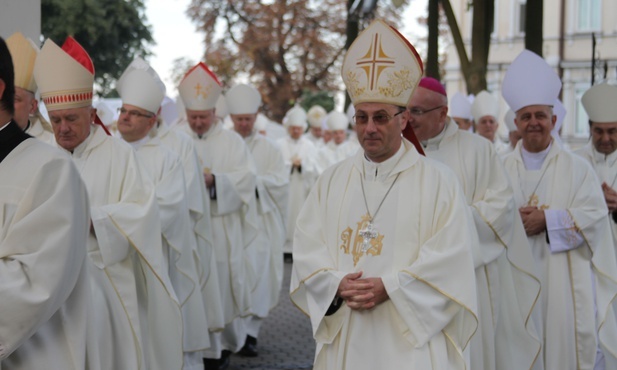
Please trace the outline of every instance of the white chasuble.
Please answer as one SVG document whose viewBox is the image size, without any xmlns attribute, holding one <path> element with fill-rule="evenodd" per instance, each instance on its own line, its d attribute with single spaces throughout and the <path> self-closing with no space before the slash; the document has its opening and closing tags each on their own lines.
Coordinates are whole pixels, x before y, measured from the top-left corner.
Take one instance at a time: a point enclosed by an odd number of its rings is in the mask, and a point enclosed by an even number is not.
<svg viewBox="0 0 617 370">
<path fill-rule="evenodd" d="M 328 144 L 318 148 L 317 156 L 316 160 L 318 173 L 322 173 L 329 167 L 341 161 L 354 155 L 360 147 L 357 143 L 353 143 L 347 140 L 337 146 L 332 139 Z"/>
<path fill-rule="evenodd" d="M 583 240 L 580 245 L 570 245 L 571 249 L 561 252 L 552 253 L 545 232 L 529 237 L 538 277 L 542 286 L 540 299 L 541 321 L 540 329 L 544 340 L 544 369 L 594 369 L 597 347 L 602 350 L 606 359 L 606 369 L 617 368 L 615 357 L 617 353 L 617 328 L 611 303 L 617 295 L 617 271 L 614 248 L 612 244 L 607 214 L 607 210 L 597 177 L 590 165 L 578 156 L 563 150 L 560 145 L 552 145 L 539 170 L 526 170 L 521 154 L 521 141 L 513 152 L 504 158 L 504 165 L 513 183 L 516 206 L 523 207 L 532 204 L 543 210 L 564 210 L 567 219 L 562 221 L 571 225 L 564 233 L 570 236 L 569 240 L 573 243 Z"/>
<path fill-rule="evenodd" d="M 211 343 L 214 339 L 214 333 L 222 330 L 224 326 L 222 298 L 219 286 L 219 281 L 214 251 L 210 215 L 210 199 L 206 192 L 201 164 L 193 142 L 190 136 L 181 130 L 171 130 L 166 124 L 161 124 L 157 130 L 157 135 L 163 144 L 171 149 L 179 156 L 183 166 L 186 192 L 192 225 L 196 240 L 198 253 L 196 260 L 199 276 L 200 287 L 206 310 L 207 324 L 211 332 L 210 337 Z"/>
<path fill-rule="evenodd" d="M 162 250 L 160 224 L 154 189 L 139 167 L 135 153 L 129 145 L 116 138 L 107 136 L 99 126 L 93 125 L 89 137 L 73 151 L 73 159 L 88 189 L 94 233 L 90 234 L 88 245 L 91 285 L 94 301 L 92 343 L 100 352 L 100 365 L 102 369 L 158 369 L 165 370 L 182 368 L 182 320 L 179 304 L 172 287 Z"/>
<path fill-rule="evenodd" d="M 257 235 L 258 228 L 255 201 L 256 178 L 254 164 L 250 153 L 242 138 L 235 132 L 223 129 L 221 125 L 216 122 L 201 139 L 191 132 L 203 171 L 211 173 L 215 176 L 215 197 L 211 197 L 211 218 L 213 234 L 213 241 L 220 287 L 223 298 L 225 324 L 226 328 L 223 334 L 223 344 L 226 349 L 236 353 L 243 345 L 246 335 L 243 325 L 239 324 L 242 316 L 249 315 L 251 310 L 251 289 L 254 284 L 254 272 L 248 259 L 247 251 Z"/>
<path fill-rule="evenodd" d="M 252 293 L 252 314 L 263 319 L 278 302 L 283 276 L 283 254 L 282 250 L 286 235 L 285 224 L 289 194 L 289 176 L 284 163 L 282 155 L 278 147 L 274 142 L 259 134 L 255 133 L 245 139 L 254 160 L 257 170 L 257 210 L 259 226 L 259 233 L 255 240 L 255 246 L 251 248 L 249 257 L 256 275 L 256 281 Z"/>
<path fill-rule="evenodd" d="M 288 216 L 286 224 L 286 242 L 284 250 L 285 253 L 291 253 L 291 241 L 292 243 L 297 218 L 301 208 L 307 197 L 315 181 L 319 175 L 316 162 L 317 150 L 315 146 L 305 137 L 295 140 L 288 136 L 278 140 L 277 142 L 283 155 L 287 173 L 290 177 L 288 211 Z M 301 169 L 292 168 L 292 163 L 295 157 L 301 159 Z"/>
<path fill-rule="evenodd" d="M 536 304 L 540 293 L 540 284 L 534 273 L 534 264 L 526 234 L 513 198 L 513 190 L 495 147 L 488 141 L 469 132 L 460 130 L 454 122 L 448 121 L 443 133 L 435 143 L 431 139 L 425 151 L 427 156 L 443 163 L 455 172 L 462 187 L 467 203 L 473 216 L 479 240 L 475 255 L 476 280 L 478 297 L 479 329 L 471 341 L 471 368 L 476 370 L 507 369 L 532 369 L 540 354 L 541 341 L 534 323 L 531 319 L 532 313 L 539 314 Z"/>
<path fill-rule="evenodd" d="M 86 247 L 89 222 L 88 200 L 85 186 L 71 160 L 63 153 L 31 137 L 20 143 L 0 163 L 0 368 L 6 370 L 25 370 L 53 368 L 72 370 L 87 369 L 86 354 L 86 338 L 90 305 L 88 274 L 86 263 Z"/>
<path fill-rule="evenodd" d="M 209 339 L 206 334 L 208 330 L 206 315 L 197 268 L 198 256 L 196 240 L 193 231 L 186 198 L 183 170 L 179 157 L 169 149 L 161 144 L 160 139 L 154 137 L 139 147 L 136 152 L 140 164 L 154 185 L 159 211 L 159 216 L 161 225 L 163 252 L 166 257 L 170 279 L 182 310 L 183 326 L 183 346 L 184 352 L 191 352 L 202 351 L 210 346 Z"/>
<path fill-rule="evenodd" d="M 466 208 L 464 198 L 453 174 L 441 164 L 420 156 L 411 143 L 403 139 L 403 145 L 396 155 L 380 164 L 368 162 L 361 150 L 354 156 L 328 169 L 318 180 L 299 216 L 294 241 L 294 263 L 290 290 L 293 303 L 310 317 L 316 342 L 315 369 L 359 370 L 384 368 L 445 369 L 467 369 L 464 351 L 477 327 L 474 270 L 470 247 L 472 222 Z M 363 271 L 362 277 L 381 277 L 389 299 L 370 310 L 351 310 L 344 303 L 332 316 L 325 315 L 335 296 L 341 280 L 347 273 Z M 367 249 L 363 248 L 369 213 L 373 216 L 373 235 L 367 238 Z"/>
</svg>

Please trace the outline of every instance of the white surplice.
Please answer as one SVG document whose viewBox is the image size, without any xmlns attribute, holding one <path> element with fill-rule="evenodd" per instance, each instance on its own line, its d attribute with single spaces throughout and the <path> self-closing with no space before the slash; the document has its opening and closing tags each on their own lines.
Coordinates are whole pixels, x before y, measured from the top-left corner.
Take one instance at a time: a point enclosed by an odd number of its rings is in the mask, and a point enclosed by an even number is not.
<svg viewBox="0 0 617 370">
<path fill-rule="evenodd" d="M 295 223 L 301 208 L 307 197 L 315 181 L 319 175 L 316 164 L 317 149 L 307 138 L 301 137 L 297 141 L 288 136 L 278 140 L 277 142 L 283 155 L 287 173 L 290 175 L 289 196 L 286 229 L 287 234 L 284 249 L 284 253 L 292 253 L 291 246 L 295 229 Z M 294 168 L 292 169 L 292 162 L 295 157 L 301 159 L 301 170 Z"/>
<path fill-rule="evenodd" d="M 262 320 L 278 302 L 283 276 L 283 254 L 282 250 L 286 237 L 285 224 L 289 193 L 289 176 L 285 166 L 281 152 L 277 145 L 270 139 L 254 132 L 245 141 L 253 157 L 257 171 L 257 210 L 259 226 L 259 232 L 250 251 L 249 259 L 252 263 L 256 276 L 255 286 L 252 292 L 252 315 L 247 324 L 248 334 L 256 338 Z"/>
<path fill-rule="evenodd" d="M 187 124 L 181 124 L 179 128 L 189 129 L 189 135 L 193 138 L 203 171 L 212 173 L 215 178 L 215 196 L 211 192 L 211 221 L 213 233 L 213 242 L 224 309 L 225 328 L 222 334 L 222 347 L 235 353 L 243 346 L 246 338 L 246 328 L 242 317 L 251 314 L 251 289 L 254 285 L 254 272 L 248 260 L 247 250 L 257 235 L 257 216 L 255 206 L 256 172 L 251 155 L 242 138 L 235 132 L 223 129 L 221 123 L 215 123 L 200 139 Z"/>
<path fill-rule="evenodd" d="M 513 198 L 513 189 L 495 148 L 489 141 L 461 129 L 452 121 L 448 121 L 443 132 L 428 141 L 425 150 L 427 156 L 447 165 L 458 177 L 474 220 L 479 239 L 479 248 L 475 250 L 476 283 L 478 296 L 479 328 L 471 341 L 471 368 L 475 370 L 508 369 L 530 369 L 540 354 L 541 342 L 531 317 L 532 313 L 540 313 L 533 310 L 540 293 L 540 285 L 534 271 L 534 264 L 529 244 Z"/>
<path fill-rule="evenodd" d="M 332 140 L 329 143 L 319 148 L 318 149 L 316 161 L 317 169 L 318 173 L 322 173 L 329 167 L 341 161 L 354 155 L 360 147 L 357 143 L 353 143 L 347 140 L 338 145 Z"/>
<path fill-rule="evenodd" d="M 546 152 L 546 157 L 537 163 L 539 169 L 528 169 L 523 159 L 521 140 L 513 152 L 504 158 L 504 165 L 512 180 L 517 208 L 532 204 L 544 210 L 547 221 L 548 237 L 546 231 L 534 236 L 528 237 L 542 288 L 540 297 L 541 325 L 545 369 L 594 369 L 597 347 L 601 349 L 606 359 L 606 369 L 617 369 L 617 327 L 611 303 L 617 295 L 617 270 L 614 246 L 612 245 L 606 207 L 598 179 L 590 165 L 578 156 L 566 151 L 554 142 Z M 530 167 L 533 156 L 528 155 Z"/>
<path fill-rule="evenodd" d="M 25 370 L 55 368 L 70 370 L 86 369 L 86 334 L 89 317 L 90 301 L 86 262 L 86 247 L 89 223 L 89 210 L 86 189 L 73 163 L 65 154 L 32 138 L 22 142 L 0 162 L 0 368 L 4 370 Z"/>
<path fill-rule="evenodd" d="M 202 294 L 197 267 L 199 259 L 196 242 L 189 213 L 185 189 L 184 176 L 182 164 L 178 156 L 170 149 L 162 145 L 159 137 L 152 137 L 136 149 L 137 157 L 142 168 L 154 185 L 158 204 L 161 226 L 163 251 L 167 261 L 170 279 L 182 310 L 183 324 L 183 346 L 184 352 L 198 352 L 210 347 L 209 337 L 204 334 L 208 332 L 204 302 Z"/>
<path fill-rule="evenodd" d="M 294 261 L 290 290 L 293 303 L 310 317 L 316 343 L 315 369 L 357 370 L 386 368 L 395 369 L 466 369 L 465 349 L 477 327 L 475 286 L 471 242 L 472 221 L 465 204 L 464 197 L 453 173 L 442 164 L 420 156 L 411 143 L 405 140 L 396 155 L 379 164 L 369 162 L 362 151 L 327 170 L 317 181 L 298 218 L 293 257 Z M 390 298 L 370 310 L 350 310 L 344 303 L 332 316 L 325 315 L 335 296 L 341 280 L 347 273 L 362 271 L 364 277 L 380 277 Z M 368 214 L 372 215 L 377 234 L 370 242 L 369 248 L 363 252 L 363 237 L 358 234 L 368 225 Z M 363 198 L 362 181 L 365 190 L 368 213 Z M 381 209 L 375 213 L 382 199 Z"/>
<path fill-rule="evenodd" d="M 183 165 L 187 199 L 198 250 L 198 270 L 200 278 L 200 283 L 210 335 L 211 348 L 215 346 L 214 350 L 220 353 L 220 336 L 215 333 L 222 331 L 224 324 L 224 318 L 222 300 L 214 251 L 210 215 L 210 199 L 206 192 L 201 165 L 191 137 L 181 130 L 170 129 L 166 124 L 160 124 L 157 130 L 157 135 L 162 143 L 178 154 Z"/>
<path fill-rule="evenodd" d="M 99 350 L 100 369 L 158 369 L 165 370 L 182 368 L 182 321 L 180 307 L 168 275 L 168 271 L 162 251 L 160 224 L 153 185 L 144 175 L 138 164 L 135 152 L 130 146 L 119 139 L 107 136 L 100 126 L 92 125 L 90 136 L 73 151 L 72 157 L 88 189 L 93 229 L 88 242 L 89 268 L 93 298 L 92 329 L 89 346 Z"/>
</svg>

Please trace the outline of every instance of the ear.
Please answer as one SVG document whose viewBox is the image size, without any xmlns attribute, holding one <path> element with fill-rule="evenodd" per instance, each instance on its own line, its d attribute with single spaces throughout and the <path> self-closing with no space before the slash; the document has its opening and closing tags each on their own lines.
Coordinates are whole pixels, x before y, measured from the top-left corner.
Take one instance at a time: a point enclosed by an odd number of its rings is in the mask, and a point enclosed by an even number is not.
<svg viewBox="0 0 617 370">
<path fill-rule="evenodd" d="M 2 99 L 4 92 L 6 88 L 6 84 L 5 84 L 4 80 L 0 79 L 0 99 Z"/>
<path fill-rule="evenodd" d="M 97 109 L 93 107 L 91 107 L 90 112 L 90 122 L 93 123 L 95 122 L 96 118 Z"/>
<path fill-rule="evenodd" d="M 33 97 L 31 101 L 31 104 L 29 113 L 31 114 L 35 114 L 37 112 L 38 106 L 38 101 Z"/>
</svg>

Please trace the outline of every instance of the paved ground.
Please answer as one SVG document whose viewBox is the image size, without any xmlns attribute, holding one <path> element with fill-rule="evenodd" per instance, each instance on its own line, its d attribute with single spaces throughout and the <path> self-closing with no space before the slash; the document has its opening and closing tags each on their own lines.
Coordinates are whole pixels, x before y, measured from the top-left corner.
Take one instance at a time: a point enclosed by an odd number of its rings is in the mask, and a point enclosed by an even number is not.
<svg viewBox="0 0 617 370">
<path fill-rule="evenodd" d="M 273 310 L 263 324 L 258 340 L 259 357 L 253 358 L 245 358 L 233 354 L 228 370 L 252 369 L 257 370 L 289 370 L 312 369 L 312 365 L 315 348 L 315 343 L 312 337 L 310 322 L 308 318 L 292 304 L 289 298 L 289 286 L 291 267 L 291 262 L 285 262 L 284 271 L 283 285 L 278 306 Z"/>
</svg>

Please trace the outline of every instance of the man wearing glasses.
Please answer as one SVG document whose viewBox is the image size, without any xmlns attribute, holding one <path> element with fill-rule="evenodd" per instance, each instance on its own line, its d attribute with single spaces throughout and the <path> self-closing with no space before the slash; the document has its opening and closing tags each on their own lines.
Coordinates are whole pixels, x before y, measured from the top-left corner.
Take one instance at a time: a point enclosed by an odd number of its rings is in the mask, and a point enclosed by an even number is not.
<svg viewBox="0 0 617 370">
<path fill-rule="evenodd" d="M 315 369 L 359 370 L 384 368 L 445 369 L 466 369 L 465 347 L 477 327 L 475 316 L 476 299 L 470 235 L 471 221 L 461 192 L 451 171 L 429 159 L 422 157 L 414 145 L 401 136 L 409 115 L 405 108 L 422 74 L 422 64 L 413 46 L 395 30 L 382 21 L 374 21 L 352 44 L 344 60 L 342 74 L 355 109 L 356 130 L 362 149 L 355 155 L 327 169 L 317 181 L 299 215 L 293 244 L 292 301 L 310 317 L 316 342 Z"/>
<path fill-rule="evenodd" d="M 497 153 L 492 143 L 466 131 L 458 129 L 457 124 L 447 117 L 447 94 L 441 83 L 433 78 L 426 77 L 421 80 L 408 105 L 410 123 L 425 148 L 426 155 L 447 165 L 457 176 L 462 187 L 469 210 L 473 215 L 479 243 L 474 243 L 474 256 L 480 327 L 471 342 L 471 369 L 487 369 L 502 368 L 530 369 L 540 349 L 540 342 L 534 329 L 526 326 L 526 319 L 531 313 L 539 293 L 539 283 L 531 271 L 519 269 L 531 266 L 531 254 L 525 233 L 513 202 L 513 191 Z M 505 317 L 509 320 L 498 320 Z"/>
</svg>

